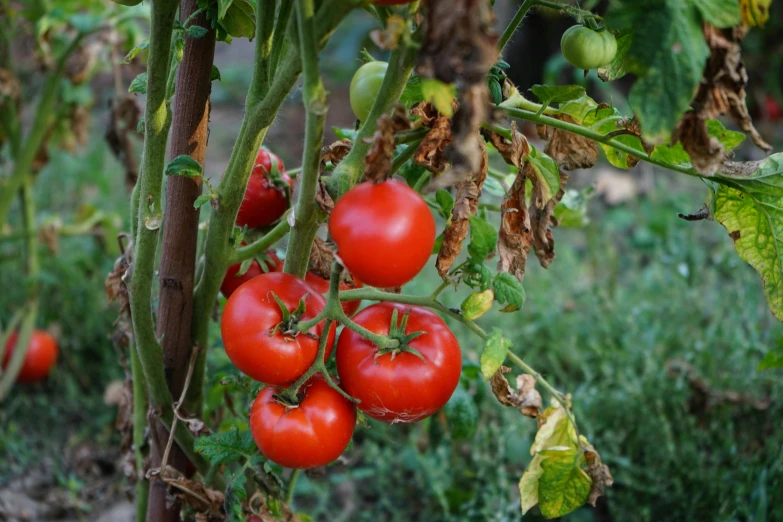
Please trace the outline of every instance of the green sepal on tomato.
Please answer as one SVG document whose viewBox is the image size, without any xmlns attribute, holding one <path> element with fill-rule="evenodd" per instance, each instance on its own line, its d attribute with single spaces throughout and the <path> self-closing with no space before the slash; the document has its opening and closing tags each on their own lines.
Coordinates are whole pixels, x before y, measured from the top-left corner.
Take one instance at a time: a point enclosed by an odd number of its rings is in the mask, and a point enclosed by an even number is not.
<svg viewBox="0 0 783 522">
<path fill-rule="evenodd" d="M 28 383 L 36 382 L 46 379 L 57 360 L 58 348 L 56 340 L 46 331 L 34 330 L 29 343 L 29 347 L 16 381 Z M 6 343 L 2 366 L 5 371 L 9 363 L 16 346 L 18 338 L 18 332 L 12 332 Z"/>
<path fill-rule="evenodd" d="M 388 63 L 380 61 L 371 61 L 361 66 L 355 73 L 352 79 L 349 90 L 350 100 L 351 107 L 355 115 L 360 121 L 364 122 L 368 116 L 374 104 L 379 92 L 388 67 Z"/>
<path fill-rule="evenodd" d="M 582 25 L 575 25 L 565 31 L 561 39 L 561 52 L 568 62 L 579 69 L 588 70 L 597 68 L 607 65 L 613 61 L 617 53 L 617 42 L 615 36 L 606 29 L 598 31 Z"/>
<path fill-rule="evenodd" d="M 231 265 L 227 270 L 220 288 L 221 293 L 228 298 L 243 283 L 263 273 L 279 271 L 283 269 L 281 261 L 274 251 L 270 250 L 265 254 L 266 259 L 264 260 L 265 266 L 262 267 L 260 262 L 254 259 L 245 273 L 241 275 L 237 275 L 241 267 L 241 263 Z M 243 247 L 246 244 L 242 243 Z"/>
<path fill-rule="evenodd" d="M 393 351 L 380 354 L 377 346 L 351 330 L 344 329 L 339 338 L 336 350 L 336 362 L 342 388 L 350 395 L 359 400 L 358 408 L 372 418 L 390 423 L 419 421 L 430 416 L 446 404 L 459 383 L 462 363 L 461 351 L 457 339 L 442 319 L 430 310 L 421 307 L 385 302 L 369 306 L 354 316 L 353 321 L 376 334 L 389 335 L 393 316 L 403 320 L 407 313 L 407 322 L 404 333 L 424 332 L 407 343 L 414 351 Z"/>
<path fill-rule="evenodd" d="M 255 277 L 240 286 L 227 300 L 221 320 L 221 331 L 226 353 L 231 361 L 241 372 L 255 380 L 269 385 L 286 385 L 293 382 L 307 371 L 314 361 L 318 350 L 319 339 L 323 332 L 323 321 L 305 333 L 287 331 L 289 325 L 284 324 L 284 314 L 280 304 L 281 302 L 289 313 L 296 311 L 302 300 L 305 308 L 299 320 L 306 321 L 315 318 L 325 307 L 325 299 L 315 292 L 312 287 L 297 277 L 281 272 L 270 272 Z M 333 326 L 328 333 L 326 358 L 330 355 L 335 330 Z"/>
<path fill-rule="evenodd" d="M 402 286 L 418 274 L 429 259 L 434 245 L 436 233 L 435 221 L 426 202 L 418 193 L 406 185 L 393 179 L 377 184 L 369 182 L 360 183 L 338 200 L 329 218 L 329 231 L 337 247 L 337 254 L 348 271 L 366 285 L 382 288 Z"/>
<path fill-rule="evenodd" d="M 236 225 L 241 227 L 258 228 L 269 225 L 280 219 L 290 205 L 290 196 L 293 189 L 293 181 L 287 174 L 279 157 L 263 148 L 258 151 L 236 219 Z M 274 169 L 272 164 L 273 160 L 275 164 Z"/>
<path fill-rule="evenodd" d="M 357 417 L 356 408 L 352 403 L 327 384 L 323 376 L 317 374 L 307 381 L 299 391 L 302 400 L 294 408 L 278 401 L 275 395 L 279 392 L 273 387 L 266 387 L 261 390 L 252 405 L 250 417 L 250 429 L 257 446 L 263 455 L 272 461 L 285 467 L 303 469 L 326 465 L 339 457 L 348 445 L 352 437 Z"/>
</svg>

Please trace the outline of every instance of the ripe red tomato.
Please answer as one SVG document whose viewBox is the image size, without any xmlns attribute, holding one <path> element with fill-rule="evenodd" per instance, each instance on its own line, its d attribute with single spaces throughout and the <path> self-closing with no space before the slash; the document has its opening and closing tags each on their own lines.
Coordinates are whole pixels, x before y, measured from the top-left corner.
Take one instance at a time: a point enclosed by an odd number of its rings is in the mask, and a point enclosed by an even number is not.
<svg viewBox="0 0 783 522">
<path fill-rule="evenodd" d="M 265 387 L 260 391 L 253 404 L 250 416 L 250 429 L 256 443 L 262 454 L 277 464 L 291 468 L 310 468 L 325 465 L 339 457 L 350 442 L 356 422 L 356 409 L 354 405 L 329 386 L 321 375 L 316 375 L 305 384 L 300 392 L 303 397 L 298 407 L 289 408 L 277 402 L 273 395 L 278 391 L 272 387 Z"/>
<path fill-rule="evenodd" d="M 18 382 L 35 382 L 45 379 L 56 362 L 57 358 L 58 350 L 57 342 L 51 335 L 44 331 L 40 330 L 35 330 L 32 334 L 28 350 L 17 378 Z M 3 364 L 4 369 L 8 366 L 16 344 L 18 336 L 18 332 L 12 332 L 6 343 Z"/>
<path fill-rule="evenodd" d="M 767 94 L 764 98 L 764 105 L 767 117 L 770 121 L 775 122 L 779 121 L 783 116 L 783 110 L 777 101 L 775 97 Z"/>
<path fill-rule="evenodd" d="M 241 267 L 241 263 L 239 263 L 229 266 L 220 288 L 221 293 L 227 298 L 243 283 L 257 276 L 267 272 L 281 271 L 282 263 L 274 251 L 270 250 L 266 253 L 267 260 L 266 265 L 266 269 L 262 268 L 260 264 L 257 260 L 253 260 L 247 271 L 242 275 L 237 277 L 236 275 Z"/>
<path fill-rule="evenodd" d="M 410 341 L 409 345 L 420 353 L 424 359 L 408 352 L 388 353 L 376 357 L 379 348 L 355 332 L 345 329 L 341 332 L 336 351 L 337 370 L 344 390 L 352 396 L 360 400 L 358 407 L 369 416 L 387 422 L 415 422 L 430 416 L 447 403 L 459 382 L 461 370 L 461 352 L 457 339 L 440 317 L 425 308 L 394 303 L 380 303 L 369 306 L 352 318 L 358 324 L 377 334 L 388 334 L 393 312 L 397 310 L 399 322 L 406 312 L 410 311 L 405 334 L 421 330 L 424 334 Z"/>
<path fill-rule="evenodd" d="M 322 277 L 309 271 L 306 275 L 305 280 L 311 287 L 320 294 L 326 296 L 329 291 L 329 280 Z M 346 315 L 351 316 L 355 313 L 361 304 L 361 300 L 357 300 L 355 301 L 345 301 L 341 303 L 343 309 Z M 348 290 L 362 287 L 363 285 L 357 278 L 350 282 L 341 282 L 340 286 L 340 290 Z"/>
<path fill-rule="evenodd" d="M 294 337 L 284 334 L 282 325 L 273 335 L 272 331 L 283 321 L 283 313 L 272 295 L 273 292 L 283 303 L 289 311 L 295 311 L 301 298 L 305 297 L 306 309 L 301 320 L 313 319 L 323 309 L 325 302 L 308 284 L 292 275 L 280 272 L 271 272 L 257 276 L 239 287 L 228 300 L 222 314 L 221 331 L 226 353 L 234 365 L 245 374 L 258 381 L 273 385 L 283 385 L 291 383 L 303 374 L 314 362 L 323 328 L 322 322 L 305 334 L 299 334 Z M 333 341 L 334 328 L 330 328 L 326 357 L 330 354 Z"/>
<path fill-rule="evenodd" d="M 385 288 L 400 286 L 411 280 L 425 265 L 431 254 L 435 239 L 435 221 L 426 203 L 420 195 L 403 183 L 391 180 L 376 184 L 367 182 L 357 185 L 338 200 L 332 212 L 329 223 L 329 230 L 337 246 L 337 253 L 347 270 L 365 284 L 376 287 Z"/>
<path fill-rule="evenodd" d="M 278 174 L 282 179 L 293 191 L 293 183 L 290 177 L 286 174 L 282 161 L 274 154 L 262 148 L 258 152 L 236 220 L 236 224 L 241 227 L 258 228 L 271 224 L 278 220 L 288 208 L 289 200 L 283 187 L 276 187 L 270 178 L 272 170 L 272 158 L 276 162 Z"/>
</svg>

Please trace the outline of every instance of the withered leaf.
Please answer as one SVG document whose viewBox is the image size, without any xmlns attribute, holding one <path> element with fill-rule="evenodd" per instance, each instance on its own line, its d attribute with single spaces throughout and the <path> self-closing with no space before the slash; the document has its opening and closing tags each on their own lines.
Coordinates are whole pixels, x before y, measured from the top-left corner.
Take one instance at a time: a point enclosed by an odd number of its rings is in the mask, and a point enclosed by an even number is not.
<svg viewBox="0 0 783 522">
<path fill-rule="evenodd" d="M 378 119 L 376 132 L 371 139 L 372 146 L 365 156 L 365 179 L 374 182 L 380 182 L 385 180 L 391 170 L 395 147 L 394 140 L 394 126 L 391 119 L 387 114 Z"/>
<path fill-rule="evenodd" d="M 509 140 L 498 134 L 487 129 L 482 129 L 481 133 L 498 151 L 507 163 L 521 169 L 525 157 L 530 154 L 531 149 L 526 137 L 517 130 L 516 122 L 512 122 L 511 133 L 512 131 L 512 140 Z"/>
<path fill-rule="evenodd" d="M 544 150 L 546 154 L 553 158 L 560 167 L 565 170 L 585 169 L 592 168 L 598 160 L 598 146 L 594 141 L 579 135 L 558 129 L 553 129 L 545 133 L 549 136 L 549 140 Z M 554 118 L 569 123 L 577 123 L 569 114 L 557 114 Z"/>
<path fill-rule="evenodd" d="M 330 279 L 331 268 L 334 257 L 334 251 L 323 239 L 316 235 L 310 252 L 309 271 L 314 273 L 326 279 Z"/>
<path fill-rule="evenodd" d="M 349 153 L 352 147 L 353 143 L 350 139 L 344 138 L 322 148 L 321 155 L 321 161 L 322 165 L 328 162 L 336 165 Z"/>
<path fill-rule="evenodd" d="M 203 483 L 193 480 L 188 479 L 182 476 L 171 478 L 162 477 L 167 484 L 172 495 L 198 512 L 216 515 L 220 515 L 224 500 L 224 494 L 219 491 L 207 488 Z"/>
<path fill-rule="evenodd" d="M 529 210 L 533 242 L 536 254 L 542 267 L 547 268 L 555 258 L 554 245 L 554 239 L 551 230 L 552 227 L 556 227 L 558 223 L 554 215 L 554 209 L 557 204 L 562 198 L 565 192 L 565 187 L 569 176 L 560 170 L 560 189 L 556 195 L 551 199 L 547 201 L 543 208 L 539 208 L 536 204 L 536 200 L 540 199 L 540 191 L 542 190 L 538 184 L 534 182 L 533 187 L 533 193 Z M 525 170 L 528 170 L 530 164 L 526 164 Z"/>
<path fill-rule="evenodd" d="M 446 170 L 447 164 L 443 156 L 443 152 L 447 146 L 452 141 L 451 136 L 451 123 L 449 119 L 440 115 L 438 118 L 432 121 L 431 129 L 423 139 L 416 151 L 414 157 L 415 162 L 435 174 L 441 173 Z"/>
<path fill-rule="evenodd" d="M 708 135 L 706 120 L 694 111 L 690 111 L 684 115 L 672 137 L 672 143 L 680 141 L 683 147 L 690 157 L 693 165 L 697 172 L 709 176 L 715 174 L 721 167 L 725 158 L 725 149 L 718 139 Z"/>
<path fill-rule="evenodd" d="M 141 109 L 135 97 L 129 94 L 122 94 L 111 100 L 108 125 L 104 137 L 108 144 L 111 151 L 122 164 L 125 170 L 125 184 L 128 192 L 132 191 L 138 177 L 138 167 L 133 143 L 129 136 L 135 135 L 141 114 Z"/>
<path fill-rule="evenodd" d="M 443 240 L 436 261 L 436 267 L 441 277 L 445 277 L 462 248 L 462 244 L 469 231 L 469 218 L 476 213 L 481 190 L 488 172 L 488 156 L 483 141 L 479 141 L 482 152 L 482 161 L 478 169 L 471 178 L 458 183 L 455 204 L 451 214 L 451 222 L 443 233 Z"/>
<path fill-rule="evenodd" d="M 426 127 L 432 127 L 434 123 L 441 115 L 431 103 L 423 102 L 419 102 L 412 106 L 411 111 L 411 115 L 419 118 L 422 124 Z"/>
<path fill-rule="evenodd" d="M 319 180 L 316 193 L 315 200 L 321 210 L 325 213 L 330 214 L 334 207 L 334 202 L 331 196 L 328 192 L 326 186 L 324 182 Z"/>
<path fill-rule="evenodd" d="M 594 507 L 598 498 L 604 494 L 605 489 L 613 485 L 613 477 L 608 466 L 602 463 L 600 456 L 591 444 L 586 444 L 585 453 L 585 457 L 587 465 L 585 471 L 592 481 L 591 490 L 587 502 Z"/>
<path fill-rule="evenodd" d="M 498 247 L 499 259 L 497 268 L 499 272 L 506 272 L 512 274 L 522 283 L 525 273 L 527 256 L 530 250 L 533 240 L 530 218 L 526 205 L 526 182 L 527 178 L 522 169 L 517 175 L 513 184 L 505 196 L 501 208 L 501 223 L 499 232 Z"/>
<path fill-rule="evenodd" d="M 389 50 L 396 49 L 398 46 L 399 39 L 405 30 L 406 26 L 405 20 L 400 16 L 395 14 L 390 16 L 386 19 L 386 26 L 382 29 L 375 29 L 370 32 L 370 38 L 380 49 Z"/>
<path fill-rule="evenodd" d="M 542 399 L 539 393 L 535 388 L 536 379 L 529 374 L 520 374 L 516 380 L 517 391 L 512 388 L 503 374 L 511 371 L 509 367 L 502 366 L 493 376 L 490 381 L 492 391 L 500 403 L 505 406 L 517 408 L 524 415 L 531 418 L 536 418 L 539 416 L 542 404 Z"/>
</svg>

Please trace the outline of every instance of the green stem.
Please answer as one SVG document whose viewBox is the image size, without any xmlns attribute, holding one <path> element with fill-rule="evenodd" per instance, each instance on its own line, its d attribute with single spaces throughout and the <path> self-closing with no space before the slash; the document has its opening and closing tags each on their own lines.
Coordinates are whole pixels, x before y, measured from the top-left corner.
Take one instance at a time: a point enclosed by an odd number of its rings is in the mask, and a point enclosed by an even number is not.
<svg viewBox="0 0 783 522">
<path fill-rule="evenodd" d="M 436 300 L 441 293 L 447 288 L 453 284 L 449 280 L 445 280 L 441 282 L 441 283 L 430 296 L 431 301 L 432 300 Z"/>
<path fill-rule="evenodd" d="M 164 373 L 163 352 L 155 334 L 152 304 L 152 287 L 155 275 L 155 262 L 159 228 L 162 220 L 161 193 L 166 146 L 171 119 L 167 104 L 166 94 L 170 63 L 173 22 L 179 3 L 169 0 L 158 0 L 152 7 L 148 68 L 148 84 L 145 114 L 145 135 L 141 173 L 138 182 L 139 206 L 131 281 L 128 286 L 136 348 L 147 386 L 149 399 L 158 408 L 170 407 L 172 400 Z"/>
<path fill-rule="evenodd" d="M 525 0 L 518 10 L 517 12 L 504 31 L 497 45 L 499 51 L 502 52 L 505 47 L 531 8 L 537 3 L 536 0 Z"/>
<path fill-rule="evenodd" d="M 392 176 L 409 160 L 413 157 L 421 142 L 421 140 L 413 142 L 409 145 L 393 159 L 392 165 L 388 177 Z"/>
<path fill-rule="evenodd" d="M 286 496 L 284 501 L 286 505 L 290 506 L 294 496 L 294 492 L 296 483 L 298 478 L 301 473 L 301 469 L 294 469 L 289 479 L 287 486 Z"/>
<path fill-rule="evenodd" d="M 315 36 L 314 16 L 315 18 L 314 0 L 296 0 L 297 22 L 302 60 L 304 85 L 303 89 L 306 114 L 305 139 L 299 193 L 295 211 L 295 221 L 292 228 L 285 263 L 285 271 L 303 279 L 307 271 L 311 247 L 319 226 L 318 208 L 315 199 L 319 181 L 320 167 L 320 158 L 327 108 L 326 92 L 319 71 L 318 48 Z"/>
<path fill-rule="evenodd" d="M 426 127 L 420 127 L 420 128 L 403 131 L 396 133 L 394 137 L 395 145 L 414 143 L 419 144 L 423 138 L 429 133 L 430 129 Z"/>
<path fill-rule="evenodd" d="M 271 51 L 269 71 L 270 77 L 269 81 L 271 82 L 273 76 L 277 69 L 285 40 L 288 24 L 293 8 L 294 2 L 290 0 L 283 0 L 280 4 L 275 25 Z"/>
<path fill-rule="evenodd" d="M 595 141 L 609 146 L 652 164 L 674 171 L 695 177 L 703 177 L 692 168 L 672 164 L 653 158 L 645 152 L 624 144 L 591 129 L 578 125 L 528 111 L 519 109 L 503 108 L 510 116 L 521 119 L 545 125 L 586 137 Z"/>
<path fill-rule="evenodd" d="M 24 145 L 14 162 L 14 166 L 10 176 L 0 186 L 0 224 L 5 223 L 13 200 L 23 183 L 25 176 L 29 175 L 34 159 L 40 148 L 49 126 L 48 123 L 51 116 L 56 99 L 59 85 L 64 72 L 66 61 L 82 41 L 83 34 L 79 34 L 72 41 L 59 58 L 54 73 L 46 79 L 41 97 L 37 104 L 36 111 L 28 135 L 23 139 Z"/>
<path fill-rule="evenodd" d="M 144 464 L 144 454 L 143 450 L 146 428 L 147 398 L 143 372 L 139 358 L 132 337 L 130 343 L 130 361 L 133 392 L 133 439 L 136 469 L 136 500 L 137 522 L 144 522 L 146 516 L 149 487 L 149 481 L 143 476 Z"/>
<path fill-rule="evenodd" d="M 235 264 L 264 253 L 287 234 L 290 229 L 287 219 L 290 211 L 289 209 L 280 219 L 277 225 L 263 236 L 257 240 L 250 244 L 236 249 L 230 259 L 229 264 Z"/>
<path fill-rule="evenodd" d="M 271 80 L 271 57 L 275 27 L 275 0 L 258 0 L 256 10 L 256 25 L 255 48 L 254 60 L 256 65 L 254 67 L 252 84 L 256 85 L 256 93 L 259 97 L 263 97 L 268 90 Z M 289 3 L 289 0 L 283 0 L 283 3 Z"/>
</svg>

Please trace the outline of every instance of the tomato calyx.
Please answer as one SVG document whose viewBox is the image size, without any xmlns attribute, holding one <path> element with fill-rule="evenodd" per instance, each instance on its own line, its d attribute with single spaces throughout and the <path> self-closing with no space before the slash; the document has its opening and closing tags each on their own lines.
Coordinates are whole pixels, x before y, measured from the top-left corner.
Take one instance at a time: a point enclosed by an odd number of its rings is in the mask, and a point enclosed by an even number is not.
<svg viewBox="0 0 783 522">
<path fill-rule="evenodd" d="M 396 309 L 392 312 L 388 338 L 397 340 L 399 344 L 397 346 L 379 349 L 373 357 L 377 364 L 377 358 L 386 354 L 391 354 L 391 361 L 401 352 L 410 353 L 424 361 L 423 355 L 416 349 L 412 347 L 409 343 L 426 332 L 418 331 L 406 334 L 407 323 L 409 318 L 410 310 L 405 313 L 398 324 L 398 313 Z"/>
<path fill-rule="evenodd" d="M 281 176 L 279 167 L 276 161 L 271 161 L 271 168 L 269 172 L 262 164 L 257 165 L 266 175 L 273 187 L 284 195 L 289 205 L 291 204 L 291 187 Z"/>
<path fill-rule="evenodd" d="M 283 319 L 268 332 L 269 337 L 281 333 L 286 341 L 294 341 L 296 336 L 302 334 L 317 339 L 318 337 L 309 332 L 302 332 L 299 328 L 299 323 L 305 312 L 306 308 L 305 302 L 310 293 L 304 294 L 300 299 L 297 308 L 290 312 L 285 304 L 274 292 L 269 292 L 278 305 Z"/>
</svg>

